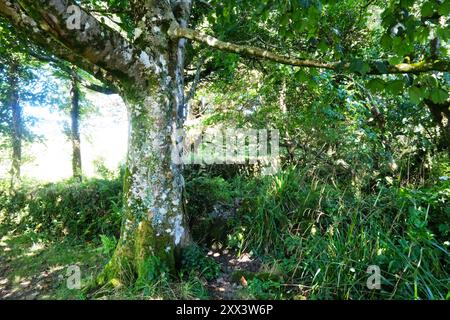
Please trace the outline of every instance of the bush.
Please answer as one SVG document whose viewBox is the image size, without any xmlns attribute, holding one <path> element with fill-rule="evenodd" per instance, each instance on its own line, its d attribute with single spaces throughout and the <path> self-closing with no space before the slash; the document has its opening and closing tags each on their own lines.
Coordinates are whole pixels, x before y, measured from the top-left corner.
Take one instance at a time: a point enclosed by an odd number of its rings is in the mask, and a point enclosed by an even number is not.
<svg viewBox="0 0 450 320">
<path fill-rule="evenodd" d="M 213 280 L 211 279 L 217 278 L 221 271 L 220 265 L 213 259 L 206 256 L 205 252 L 199 247 L 195 245 L 191 245 L 183 250 L 182 259 L 182 265 L 181 272 L 189 275 L 194 274 L 203 277 L 208 280 Z"/>
<path fill-rule="evenodd" d="M 109 236 L 119 236 L 121 220 L 122 194 L 122 184 L 120 180 L 105 180 L 91 179 L 80 183 L 72 181 L 53 183 L 42 185 L 24 185 L 12 195 L 7 196 L 8 192 L 4 188 L 0 194 L 1 204 L 0 210 L 9 222 L 15 221 L 21 229 L 32 229 L 46 236 L 55 238 L 66 237 L 87 240 L 95 239 L 101 234 Z"/>
<path fill-rule="evenodd" d="M 440 241 L 448 240 L 450 233 L 450 227 L 449 223 L 450 219 L 450 181 L 442 179 L 431 186 L 416 189 L 408 188 L 400 188 L 400 197 L 404 200 L 404 205 L 409 207 L 414 212 L 421 212 L 427 216 L 426 223 Z M 417 221 L 413 223 L 421 223 Z"/>
</svg>

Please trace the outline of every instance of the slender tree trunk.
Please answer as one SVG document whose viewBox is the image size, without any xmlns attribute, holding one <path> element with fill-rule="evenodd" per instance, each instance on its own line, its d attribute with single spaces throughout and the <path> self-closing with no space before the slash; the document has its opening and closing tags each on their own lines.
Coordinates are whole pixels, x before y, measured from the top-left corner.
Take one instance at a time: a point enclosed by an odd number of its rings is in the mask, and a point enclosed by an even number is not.
<svg viewBox="0 0 450 320">
<path fill-rule="evenodd" d="M 19 99 L 18 84 L 19 86 L 19 64 L 17 60 L 13 59 L 9 72 L 9 104 L 12 116 L 11 123 L 12 160 L 11 175 L 11 181 L 10 185 L 12 191 L 20 181 L 21 173 L 22 151 L 23 127 L 23 111 Z"/>
<path fill-rule="evenodd" d="M 79 125 L 80 111 L 80 107 L 79 103 L 80 95 L 77 77 L 73 76 L 71 80 L 71 130 L 72 152 L 72 165 L 73 177 L 81 181 L 82 179 L 82 173 L 81 150 L 81 143 Z"/>
<path fill-rule="evenodd" d="M 446 149 L 450 159 L 450 102 L 443 103 L 441 104 L 437 104 L 430 100 L 425 100 L 425 103 L 428 107 L 435 122 L 441 130 L 441 136 L 440 149 Z"/>
<path fill-rule="evenodd" d="M 287 114 L 288 110 L 286 101 L 287 89 L 286 79 L 283 79 L 282 81 L 280 93 L 279 99 L 280 109 L 282 113 L 283 114 Z"/>
</svg>

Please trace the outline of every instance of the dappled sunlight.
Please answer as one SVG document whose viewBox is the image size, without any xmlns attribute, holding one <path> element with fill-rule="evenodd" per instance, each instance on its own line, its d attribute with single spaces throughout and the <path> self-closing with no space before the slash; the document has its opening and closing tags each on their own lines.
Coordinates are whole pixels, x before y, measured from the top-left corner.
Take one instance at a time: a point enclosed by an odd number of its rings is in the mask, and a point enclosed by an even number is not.
<svg viewBox="0 0 450 320">
<path fill-rule="evenodd" d="M 52 299 L 60 297 L 76 297 L 80 291 L 66 289 L 67 273 L 67 267 L 76 265 L 80 267 L 86 280 L 92 274 L 96 274 L 105 260 L 94 245 L 88 248 L 44 240 L 33 240 L 38 234 L 30 233 L 23 235 L 15 234 L 10 232 L 1 238 L 0 255 L 0 299 L 23 299 L 27 300 L 42 299 Z M 0 226 L 0 231 L 4 231 L 4 226 Z M 6 247 L 10 250 L 2 250 Z"/>
<path fill-rule="evenodd" d="M 42 243 L 33 243 L 31 247 L 29 248 L 28 252 L 25 253 L 25 256 L 30 257 L 37 254 L 43 250 L 45 249 L 45 244 L 41 242 Z"/>
</svg>

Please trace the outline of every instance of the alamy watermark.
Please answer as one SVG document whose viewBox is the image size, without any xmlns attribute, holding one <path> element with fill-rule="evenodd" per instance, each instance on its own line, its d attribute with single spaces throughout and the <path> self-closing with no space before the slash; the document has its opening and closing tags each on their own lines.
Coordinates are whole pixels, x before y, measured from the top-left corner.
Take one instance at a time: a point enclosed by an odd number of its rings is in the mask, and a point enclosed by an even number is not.
<svg viewBox="0 0 450 320">
<path fill-rule="evenodd" d="M 66 25 L 67 29 L 72 30 L 80 30 L 81 28 L 81 9 L 79 6 L 75 5 L 71 5 L 67 8 L 67 12 L 70 16 L 66 21 Z"/>
<path fill-rule="evenodd" d="M 262 168 L 261 172 L 265 175 L 277 173 L 279 166 L 279 147 L 280 135 L 278 130 L 257 129 L 225 129 L 209 128 L 204 130 L 199 129 L 186 131 L 182 130 L 178 130 L 173 138 L 174 144 L 172 150 L 172 160 L 174 164 L 181 165 L 185 165 L 200 164 L 204 165 L 221 164 L 237 164 L 258 165 Z"/>
<path fill-rule="evenodd" d="M 66 273 L 66 277 L 67 277 L 66 281 L 66 285 L 69 290 L 80 290 L 81 288 L 81 270 L 79 266 L 75 265 L 72 265 L 67 268 Z"/>
<path fill-rule="evenodd" d="M 372 265 L 368 267 L 366 272 L 370 275 L 367 280 L 366 284 L 368 289 L 371 290 L 381 290 L 381 270 L 379 266 L 375 265 Z"/>
</svg>

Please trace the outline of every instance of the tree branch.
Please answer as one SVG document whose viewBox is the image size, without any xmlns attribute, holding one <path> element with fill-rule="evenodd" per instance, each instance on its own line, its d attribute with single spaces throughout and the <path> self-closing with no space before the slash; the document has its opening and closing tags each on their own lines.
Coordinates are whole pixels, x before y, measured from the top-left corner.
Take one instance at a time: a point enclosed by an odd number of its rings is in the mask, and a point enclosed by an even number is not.
<svg viewBox="0 0 450 320">
<path fill-rule="evenodd" d="M 97 77 L 102 81 L 106 78 L 119 80 L 133 80 L 135 84 L 145 86 L 144 80 L 142 76 L 145 72 L 146 67 L 140 58 L 142 51 L 134 47 L 123 38 L 120 34 L 101 23 L 80 8 L 80 29 L 70 29 L 67 22 L 71 15 L 68 9 L 71 5 L 77 5 L 71 0 L 56 0 L 52 1 L 36 0 L 0 0 L 0 14 L 9 20 L 18 30 L 22 30 L 33 41 L 46 50 L 65 60 L 69 61 Z"/>
<path fill-rule="evenodd" d="M 75 72 L 73 69 L 58 58 L 57 58 L 36 52 L 30 49 L 29 54 L 36 59 L 42 62 L 46 62 L 47 63 L 52 64 L 57 68 L 65 72 L 70 76 L 75 77 L 82 86 L 90 90 L 109 95 L 118 93 L 117 87 L 116 89 L 113 84 L 109 84 L 105 86 L 101 85 L 98 85 L 86 80 Z"/>
<path fill-rule="evenodd" d="M 255 47 L 235 44 L 219 40 L 213 37 L 191 29 L 183 28 L 173 24 L 169 30 L 169 36 L 173 38 L 184 38 L 202 43 L 219 50 L 258 58 L 273 61 L 278 63 L 300 67 L 325 69 L 330 70 L 351 72 L 351 64 L 338 62 L 324 62 L 316 60 L 302 59 L 280 55 L 267 50 Z M 444 60 L 435 60 L 431 61 L 423 61 L 416 63 L 402 63 L 394 66 L 386 64 L 381 68 L 377 67 L 377 62 L 367 62 L 369 66 L 370 70 L 368 74 L 376 75 L 385 74 L 420 73 L 435 71 L 439 71 L 446 72 L 450 71 L 450 61 Z"/>
<path fill-rule="evenodd" d="M 33 19 L 29 17 L 22 11 L 17 3 L 6 3 L 2 0 L 0 0 L 0 14 L 7 19 L 16 29 L 18 36 L 25 39 L 24 43 L 31 42 L 35 44 L 47 53 L 38 53 L 35 46 L 27 45 L 26 47 L 27 51 L 36 58 L 45 62 L 51 62 L 51 60 L 58 60 L 52 56 L 55 56 L 72 63 L 89 73 L 99 80 L 111 86 L 115 86 L 113 77 L 105 70 L 91 63 L 82 57 L 74 53 L 49 36 L 43 31 L 37 28 L 37 24 Z"/>
</svg>

